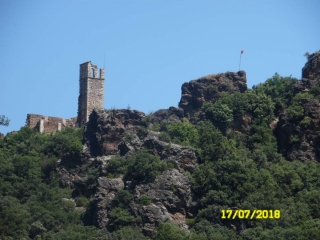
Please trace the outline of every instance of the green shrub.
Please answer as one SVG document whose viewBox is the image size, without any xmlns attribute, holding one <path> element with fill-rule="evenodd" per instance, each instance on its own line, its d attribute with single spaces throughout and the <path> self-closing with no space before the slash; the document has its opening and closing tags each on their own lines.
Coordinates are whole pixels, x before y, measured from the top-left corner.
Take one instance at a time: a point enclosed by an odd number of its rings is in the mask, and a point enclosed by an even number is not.
<svg viewBox="0 0 320 240">
<path fill-rule="evenodd" d="M 178 122 L 180 123 L 175 123 L 171 124 L 168 128 L 168 132 L 173 142 L 178 144 L 189 145 L 195 147 L 198 145 L 199 141 L 199 135 L 197 130 L 193 124 L 182 123 Z"/>
<path fill-rule="evenodd" d="M 169 120 L 163 120 L 160 124 L 160 131 L 167 132 L 168 130 L 168 126 L 170 125 L 168 121 Z"/>
<path fill-rule="evenodd" d="M 146 128 L 150 125 L 151 121 L 151 118 L 152 114 L 148 114 L 143 120 L 142 118 L 142 122 Z"/>
<path fill-rule="evenodd" d="M 300 141 L 300 137 L 297 135 L 291 135 L 290 138 L 290 142 L 292 143 L 296 143 Z"/>
<path fill-rule="evenodd" d="M 173 170 L 174 168 L 174 164 L 171 162 L 167 162 L 167 169 L 169 170 Z"/>
<path fill-rule="evenodd" d="M 147 128 L 145 127 L 139 127 L 139 129 L 137 133 L 138 137 L 141 139 L 147 136 L 148 132 Z"/>
<path fill-rule="evenodd" d="M 157 175 L 161 174 L 164 171 L 168 169 L 167 163 L 164 161 L 162 161 L 157 157 L 151 154 L 146 150 L 141 150 L 139 151 L 127 158 L 128 163 L 125 177 L 127 180 L 131 180 L 135 182 L 146 181 L 153 181 Z"/>
<path fill-rule="evenodd" d="M 159 158 L 149 153 L 147 149 L 143 149 L 126 158 L 117 156 L 112 158 L 109 162 L 107 168 L 108 172 L 116 176 L 120 174 L 125 174 L 124 179 L 135 182 L 146 181 L 153 181 L 157 175 L 161 174 L 164 171 L 170 168 L 170 164 L 165 161 L 160 160 Z"/>
<path fill-rule="evenodd" d="M 119 230 L 115 231 L 110 234 L 110 238 L 107 239 L 114 240 L 147 240 L 148 238 L 143 235 L 139 229 L 140 228 L 124 227 Z"/>
<path fill-rule="evenodd" d="M 113 174 L 112 173 L 108 173 L 107 175 L 107 179 L 108 178 L 112 179 L 115 178 Z"/>
<path fill-rule="evenodd" d="M 133 198 L 134 196 L 127 190 L 119 190 L 114 199 L 114 203 L 115 202 L 117 206 L 124 208 L 126 208 L 129 204 Z"/>
<path fill-rule="evenodd" d="M 181 228 L 176 225 L 172 223 L 163 223 L 159 222 L 158 226 L 156 228 L 153 232 L 153 238 L 151 239 L 160 240 L 184 240 L 187 235 L 187 231 L 186 233 L 185 229 Z"/>
<path fill-rule="evenodd" d="M 79 207 L 87 207 L 89 204 L 89 200 L 87 198 L 80 196 L 82 197 L 78 197 L 76 201 L 76 206 Z"/>
<path fill-rule="evenodd" d="M 272 99 L 275 104 L 275 113 L 279 113 L 280 112 L 289 105 L 293 97 L 293 86 L 297 81 L 297 79 L 291 77 L 283 77 L 278 74 L 279 73 L 274 73 L 276 74 L 271 78 L 267 79 L 264 83 L 259 84 L 254 88 L 254 92 L 258 93 L 259 94 L 264 94 L 272 98 Z"/>
<path fill-rule="evenodd" d="M 131 224 L 135 222 L 135 218 L 128 212 L 128 210 L 118 207 L 117 207 L 113 209 L 112 210 L 109 215 L 110 217 L 110 221 L 109 225 L 113 228 L 116 229 L 120 229 L 120 228 Z"/>
<path fill-rule="evenodd" d="M 215 104 L 209 103 L 204 103 L 203 108 L 205 113 L 208 118 L 218 124 L 218 126 L 224 127 L 228 126 L 232 121 L 233 123 L 233 113 L 232 109 L 229 108 L 227 104 L 224 104 L 219 98 L 219 100 L 214 103 Z"/>
<path fill-rule="evenodd" d="M 130 133 L 127 133 L 124 138 L 126 142 L 130 142 L 129 143 L 133 141 L 134 137 L 134 134 Z"/>
<path fill-rule="evenodd" d="M 140 196 L 139 202 L 144 205 L 150 205 L 151 204 L 151 200 L 149 199 L 147 195 L 144 194 Z"/>
<path fill-rule="evenodd" d="M 161 132 L 159 136 L 159 140 L 166 142 L 169 142 L 167 143 L 171 142 L 171 140 L 170 135 L 166 132 Z"/>
<path fill-rule="evenodd" d="M 61 131 L 59 131 L 55 134 L 50 137 L 47 142 L 44 150 L 46 154 L 54 155 L 55 156 L 60 157 L 64 154 L 68 153 L 71 155 L 76 156 L 80 156 L 82 149 L 82 142 L 83 128 L 75 129 L 77 128 L 73 128 L 69 127 L 71 128 L 66 128 Z"/>
<path fill-rule="evenodd" d="M 159 123 L 153 123 L 151 129 L 153 131 L 158 132 L 159 131 L 161 127 Z"/>
<path fill-rule="evenodd" d="M 299 126 L 304 127 L 302 128 L 306 128 L 310 125 L 311 121 L 309 117 L 304 117 L 304 119 L 300 121 Z"/>
<path fill-rule="evenodd" d="M 290 106 L 287 110 L 288 116 L 288 120 L 292 122 L 295 122 L 301 119 L 304 115 L 304 108 L 301 106 L 297 104 L 294 104 Z"/>
<path fill-rule="evenodd" d="M 194 218 L 187 218 L 186 221 L 186 223 L 190 228 L 194 226 L 196 222 L 196 219 Z"/>
<path fill-rule="evenodd" d="M 311 94 L 317 99 L 320 101 L 320 86 L 316 86 L 310 89 L 310 94 Z"/>
<path fill-rule="evenodd" d="M 124 174 L 126 173 L 128 164 L 129 164 L 128 159 L 127 159 L 123 157 L 117 156 L 113 156 L 108 163 L 107 168 L 108 170 L 108 174 L 112 174 L 110 176 L 112 175 L 112 177 L 116 177 L 120 174 Z"/>
<path fill-rule="evenodd" d="M 315 97 L 311 94 L 309 93 L 298 93 L 294 96 L 293 101 L 295 103 L 299 103 L 301 99 L 312 99 Z"/>
</svg>

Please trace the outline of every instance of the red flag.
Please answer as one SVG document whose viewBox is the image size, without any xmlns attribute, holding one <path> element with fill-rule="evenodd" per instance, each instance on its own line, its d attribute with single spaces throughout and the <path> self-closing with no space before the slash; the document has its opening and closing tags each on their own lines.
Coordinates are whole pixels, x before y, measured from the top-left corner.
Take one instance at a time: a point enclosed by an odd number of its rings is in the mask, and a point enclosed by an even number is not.
<svg viewBox="0 0 320 240">
<path fill-rule="evenodd" d="M 241 54 L 245 53 L 244 52 L 244 50 L 241 50 Z"/>
</svg>

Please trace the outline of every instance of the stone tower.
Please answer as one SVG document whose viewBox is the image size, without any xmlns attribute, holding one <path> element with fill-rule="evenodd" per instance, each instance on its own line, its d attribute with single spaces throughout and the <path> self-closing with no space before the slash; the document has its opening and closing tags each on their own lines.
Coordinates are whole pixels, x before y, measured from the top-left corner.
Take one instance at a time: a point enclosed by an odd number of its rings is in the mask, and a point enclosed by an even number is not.
<svg viewBox="0 0 320 240">
<path fill-rule="evenodd" d="M 80 64 L 80 94 L 78 100 L 78 113 L 77 126 L 80 127 L 89 120 L 89 116 L 93 109 L 104 109 L 104 70 L 105 69 L 101 68 L 98 77 L 98 66 L 94 65 L 90 61 Z"/>
</svg>

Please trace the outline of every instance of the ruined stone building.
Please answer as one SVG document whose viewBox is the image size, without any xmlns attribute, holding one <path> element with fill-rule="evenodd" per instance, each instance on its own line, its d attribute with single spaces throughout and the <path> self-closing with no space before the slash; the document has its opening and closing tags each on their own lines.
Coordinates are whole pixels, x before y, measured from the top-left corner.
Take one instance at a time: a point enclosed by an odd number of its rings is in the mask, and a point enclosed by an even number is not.
<svg viewBox="0 0 320 240">
<path fill-rule="evenodd" d="M 100 69 L 98 74 L 98 67 L 94 65 L 90 61 L 80 64 L 80 80 L 79 78 L 80 88 L 78 100 L 78 114 L 76 118 L 66 119 L 58 117 L 52 117 L 34 114 L 27 114 L 26 125 L 42 133 L 55 132 L 60 130 L 66 127 L 79 127 L 85 124 L 88 120 L 91 113 L 93 109 L 104 109 L 104 81 L 105 77 L 103 68 Z"/>
</svg>

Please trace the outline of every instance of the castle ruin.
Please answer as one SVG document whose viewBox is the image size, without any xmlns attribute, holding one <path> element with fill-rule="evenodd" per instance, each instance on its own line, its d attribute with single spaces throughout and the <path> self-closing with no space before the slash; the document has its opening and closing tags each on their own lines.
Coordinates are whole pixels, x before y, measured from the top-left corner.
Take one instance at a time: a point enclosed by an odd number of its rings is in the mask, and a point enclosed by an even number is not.
<svg viewBox="0 0 320 240">
<path fill-rule="evenodd" d="M 94 65 L 90 61 L 80 64 L 80 76 L 79 78 L 80 88 L 78 100 L 78 113 L 77 117 L 67 119 L 56 117 L 52 117 L 34 114 L 27 114 L 26 126 L 28 126 L 42 133 L 47 133 L 59 131 L 66 127 L 80 127 L 84 125 L 89 119 L 89 117 L 93 109 L 104 109 L 104 82 L 105 78 L 104 74 L 104 70 L 105 69 L 101 68 L 98 75 L 98 67 Z"/>
</svg>

